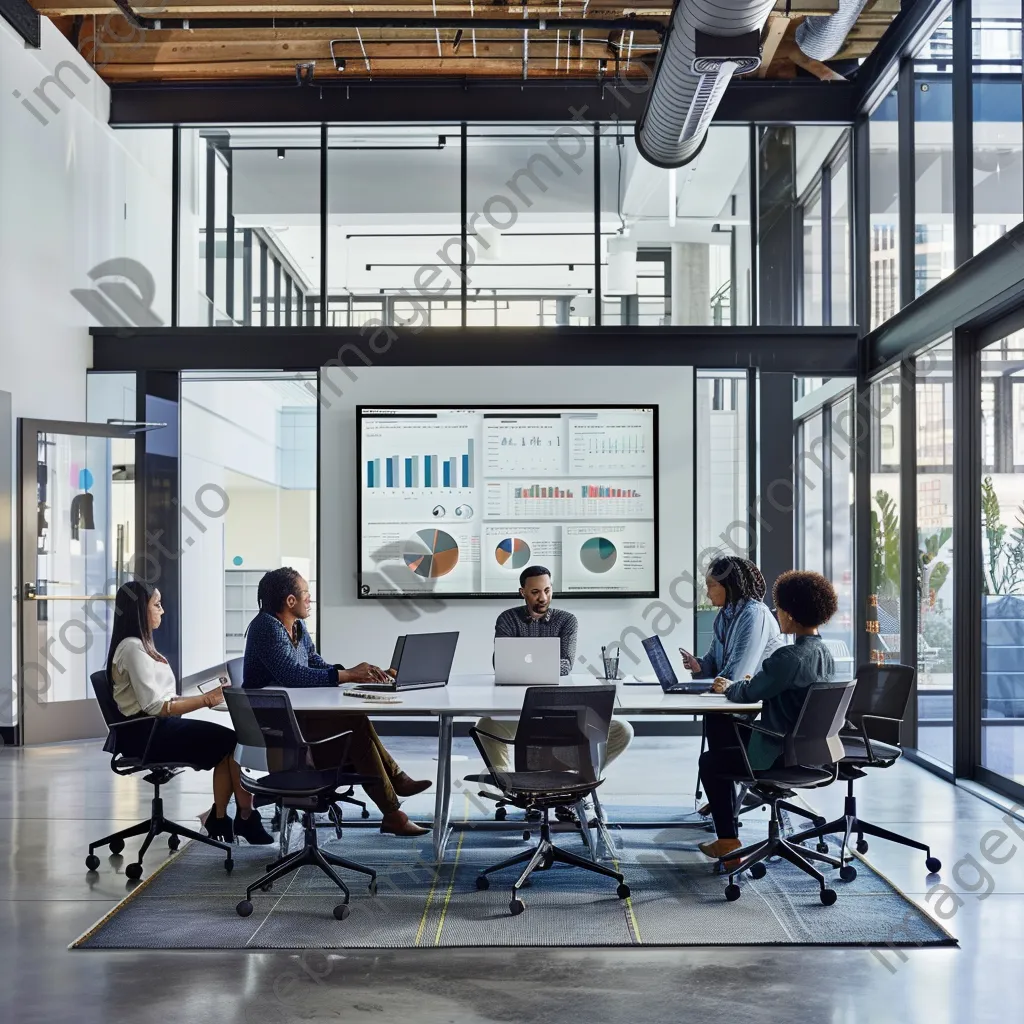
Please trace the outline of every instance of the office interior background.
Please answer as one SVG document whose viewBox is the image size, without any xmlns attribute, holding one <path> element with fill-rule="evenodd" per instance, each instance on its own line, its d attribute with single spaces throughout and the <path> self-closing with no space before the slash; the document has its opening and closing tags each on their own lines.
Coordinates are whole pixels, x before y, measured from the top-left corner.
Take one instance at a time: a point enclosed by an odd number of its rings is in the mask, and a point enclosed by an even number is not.
<svg viewBox="0 0 1024 1024">
<path fill-rule="evenodd" d="M 330 660 L 344 661 L 355 633 L 369 649 L 358 656 L 386 663 L 393 637 L 413 623 L 485 631 L 499 606 L 489 600 L 389 607 L 356 600 L 354 406 L 414 400 L 421 386 L 442 402 L 657 402 L 661 411 L 660 591 L 657 599 L 559 602 L 581 617 L 581 655 L 596 664 L 602 645 L 621 642 L 627 667 L 643 668 L 638 636 L 657 631 L 670 647 L 707 648 L 715 614 L 698 582 L 711 557 L 726 550 L 750 555 L 772 580 L 789 567 L 819 570 L 835 584 L 840 611 L 823 630 L 841 668 L 902 663 L 916 668 L 915 692 L 901 738 L 907 761 L 1003 806 L 1024 797 L 1024 429 L 1024 72 L 1021 0 L 876 2 L 878 38 L 824 82 L 805 69 L 792 78 L 735 80 L 696 160 L 672 170 L 645 161 L 634 140 L 643 98 L 618 86 L 606 60 L 569 86 L 511 79 L 488 91 L 445 81 L 402 118 L 402 82 L 359 77 L 350 94 L 317 66 L 317 80 L 265 84 L 140 81 L 93 58 L 59 19 L 41 18 L 39 47 L 28 46 L 11 21 L 0 21 L 0 392 L 0 500 L 13 597 L 0 645 L 13 677 L 0 713 L 6 758 L 66 738 L 23 711 L 30 682 L 21 629 L 27 599 L 17 560 L 29 524 L 17 469 L 19 419 L 144 426 L 103 448 L 108 484 L 99 508 L 116 550 L 81 555 L 91 588 L 127 578 L 133 551 L 158 564 L 167 620 L 161 647 L 182 683 L 241 653 L 261 574 L 291 564 L 311 582 L 311 634 Z M 80 647 L 65 643 L 75 609 L 54 608 L 40 645 L 61 643 L 46 704 L 89 701 L 89 674 L 105 664 L 110 615 L 87 620 Z M 461 644 L 454 671 L 488 671 L 489 635 Z M 67 435 L 60 458 L 75 465 L 96 439 Z M 54 558 L 37 577 L 56 591 L 73 567 Z M 66 61 L 46 104 L 31 89 Z"/>
</svg>

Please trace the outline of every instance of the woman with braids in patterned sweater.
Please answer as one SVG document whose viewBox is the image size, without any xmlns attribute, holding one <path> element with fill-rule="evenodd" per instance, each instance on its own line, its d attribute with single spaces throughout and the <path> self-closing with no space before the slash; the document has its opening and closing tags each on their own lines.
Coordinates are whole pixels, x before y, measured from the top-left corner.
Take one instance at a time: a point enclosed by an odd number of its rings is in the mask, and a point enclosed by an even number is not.
<svg viewBox="0 0 1024 1024">
<path fill-rule="evenodd" d="M 700 659 L 680 647 L 684 667 L 696 678 L 721 678 L 739 680 L 755 675 L 767 657 L 784 642 L 778 624 L 763 600 L 766 593 L 766 582 L 758 567 L 750 560 L 734 556 L 722 556 L 711 563 L 705 576 L 709 602 L 720 610 L 714 622 L 714 637 L 706 655 Z M 709 750 L 734 743 L 734 735 L 731 722 L 716 715 L 709 715 L 704 718 L 705 737 Z M 705 803 L 697 812 L 706 818 L 712 809 Z"/>
<path fill-rule="evenodd" d="M 384 670 L 364 662 L 350 669 L 326 662 L 317 651 L 303 622 L 310 613 L 311 601 L 308 583 L 295 569 L 285 567 L 266 573 L 258 586 L 259 615 L 248 625 L 243 670 L 243 689 L 270 687 L 320 687 L 387 680 Z M 377 778 L 363 787 L 382 813 L 380 832 L 405 837 L 419 837 L 428 831 L 410 820 L 399 806 L 399 799 L 422 793 L 431 785 L 429 780 L 413 780 L 394 761 L 365 714 L 340 711 L 298 711 L 294 713 L 305 738 L 316 741 L 351 729 L 351 736 L 319 746 L 313 756 L 317 769 L 337 768 L 342 755 L 358 773 Z"/>
</svg>

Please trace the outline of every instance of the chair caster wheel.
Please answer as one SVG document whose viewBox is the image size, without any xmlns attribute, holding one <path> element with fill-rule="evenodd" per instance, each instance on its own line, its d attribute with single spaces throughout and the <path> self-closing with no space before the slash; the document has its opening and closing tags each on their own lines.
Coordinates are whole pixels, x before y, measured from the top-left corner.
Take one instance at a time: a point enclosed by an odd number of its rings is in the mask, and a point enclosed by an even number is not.
<svg viewBox="0 0 1024 1024">
<path fill-rule="evenodd" d="M 514 916 L 521 914 L 525 909 L 525 904 L 519 898 L 513 898 L 509 904 L 510 913 Z"/>
<path fill-rule="evenodd" d="M 767 868 L 763 863 L 759 862 L 751 866 L 750 871 L 750 876 L 754 879 L 762 879 L 767 873 Z"/>
<path fill-rule="evenodd" d="M 338 904 L 333 909 L 333 914 L 335 919 L 343 921 L 349 917 L 351 911 L 348 904 Z"/>
<path fill-rule="evenodd" d="M 820 896 L 821 903 L 826 906 L 832 906 L 837 900 L 837 894 L 835 890 L 826 888 L 821 891 Z"/>
<path fill-rule="evenodd" d="M 225 870 L 229 873 L 231 872 L 234 866 L 233 860 L 229 855 L 224 863 Z"/>
<path fill-rule="evenodd" d="M 111 854 L 118 855 L 124 850 L 125 844 L 123 839 L 115 839 L 110 842 L 109 847 Z"/>
<path fill-rule="evenodd" d="M 616 892 L 619 899 L 626 899 L 630 897 L 631 893 L 629 885 L 624 882 L 618 884 Z"/>
<path fill-rule="evenodd" d="M 176 835 L 171 835 L 168 839 L 168 847 L 172 852 L 178 849 L 180 845 L 180 838 Z"/>
<path fill-rule="evenodd" d="M 127 865 L 125 869 L 125 874 L 128 879 L 135 880 L 141 878 L 143 871 L 142 863 L 134 862 Z"/>
<path fill-rule="evenodd" d="M 828 853 L 829 847 L 827 843 L 822 840 L 817 843 L 816 848 L 819 853 Z"/>
<path fill-rule="evenodd" d="M 376 878 L 372 878 L 368 885 L 368 892 L 372 895 L 377 895 L 377 882 Z"/>
<path fill-rule="evenodd" d="M 496 821 L 502 821 L 506 820 L 507 816 L 507 810 L 503 807 L 498 807 L 494 813 L 494 817 Z"/>
<path fill-rule="evenodd" d="M 822 816 L 816 816 L 812 818 L 812 823 L 815 828 L 820 828 L 826 825 L 827 823 L 826 819 Z"/>
<path fill-rule="evenodd" d="M 733 902 L 739 899 L 741 894 L 740 887 L 734 883 L 730 883 L 725 890 L 725 896 L 728 902 Z"/>
<path fill-rule="evenodd" d="M 88 871 L 96 871 L 100 865 L 100 860 L 94 853 L 87 856 L 85 863 Z"/>
<path fill-rule="evenodd" d="M 869 848 L 869 845 L 867 841 L 861 838 L 856 843 L 856 849 L 858 853 L 863 854 L 867 852 Z"/>
<path fill-rule="evenodd" d="M 934 874 L 939 872 L 942 866 L 941 862 L 938 858 L 932 857 L 928 857 L 926 860 L 926 866 L 929 873 Z"/>
<path fill-rule="evenodd" d="M 361 812 L 361 817 L 364 819 L 368 819 L 370 816 L 370 812 L 364 807 Z"/>
<path fill-rule="evenodd" d="M 476 888 L 481 891 L 485 891 L 489 889 L 490 884 L 487 876 L 478 876 L 476 880 Z"/>
<path fill-rule="evenodd" d="M 244 918 L 250 916 L 253 911 L 253 904 L 248 900 L 241 900 L 236 906 L 236 911 L 239 916 Z"/>
<path fill-rule="evenodd" d="M 855 880 L 857 876 L 857 868 L 850 864 L 840 867 L 839 875 L 842 881 L 847 882 L 851 882 Z"/>
<path fill-rule="evenodd" d="M 524 831 L 522 834 L 522 839 L 525 841 L 529 841 L 531 838 L 531 831 Z"/>
</svg>

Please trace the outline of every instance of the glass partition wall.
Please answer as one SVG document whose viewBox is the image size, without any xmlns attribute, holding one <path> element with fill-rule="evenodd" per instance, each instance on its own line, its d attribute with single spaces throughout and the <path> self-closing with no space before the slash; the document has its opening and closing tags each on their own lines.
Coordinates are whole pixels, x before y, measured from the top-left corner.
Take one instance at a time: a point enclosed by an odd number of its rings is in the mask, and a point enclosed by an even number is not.
<svg viewBox="0 0 1024 1024">
<path fill-rule="evenodd" d="M 852 322 L 850 130 L 844 126 L 712 125 L 699 157 L 681 169 L 659 169 L 640 158 L 630 123 L 500 124 L 428 124 L 177 127 L 180 177 L 177 326 L 358 327 L 373 319 L 396 325 L 443 327 L 474 326 L 849 326 Z"/>
</svg>

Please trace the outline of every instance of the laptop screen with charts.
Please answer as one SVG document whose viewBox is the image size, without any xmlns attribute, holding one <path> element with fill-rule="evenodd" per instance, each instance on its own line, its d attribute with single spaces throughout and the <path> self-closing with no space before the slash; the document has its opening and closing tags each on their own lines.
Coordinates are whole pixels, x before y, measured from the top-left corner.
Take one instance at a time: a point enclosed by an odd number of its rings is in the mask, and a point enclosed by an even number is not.
<svg viewBox="0 0 1024 1024">
<path fill-rule="evenodd" d="M 396 672 L 393 681 L 382 683 L 362 683 L 357 685 L 356 690 L 381 692 L 398 692 L 406 690 L 447 686 L 459 636 L 458 631 L 433 633 L 409 634 L 398 639 L 390 668 Z"/>
<path fill-rule="evenodd" d="M 497 637 L 494 642 L 495 685 L 555 685 L 560 682 L 561 652 L 561 643 L 558 637 L 519 638 Z"/>
<path fill-rule="evenodd" d="M 693 681 L 679 681 L 665 651 L 660 636 L 656 635 L 643 640 L 642 643 L 664 693 L 699 694 L 709 692 L 712 685 L 710 681 L 697 680 Z"/>
</svg>

